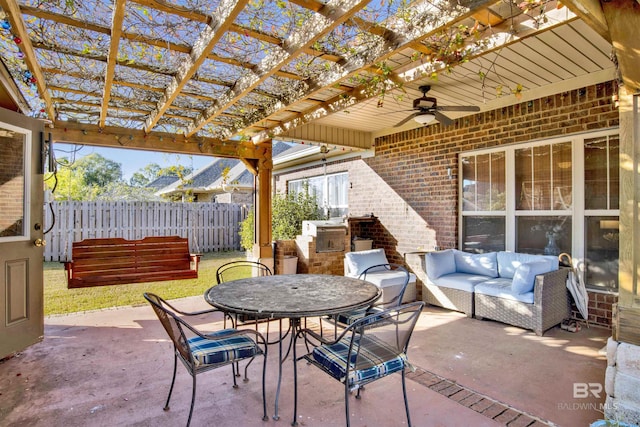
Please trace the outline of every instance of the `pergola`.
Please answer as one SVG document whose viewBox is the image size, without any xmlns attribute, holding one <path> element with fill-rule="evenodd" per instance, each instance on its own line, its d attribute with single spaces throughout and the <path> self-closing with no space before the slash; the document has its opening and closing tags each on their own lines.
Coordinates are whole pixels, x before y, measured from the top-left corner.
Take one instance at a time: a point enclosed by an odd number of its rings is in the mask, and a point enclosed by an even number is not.
<svg viewBox="0 0 640 427">
<path fill-rule="evenodd" d="M 258 0 L 56 0 L 0 0 L 4 14 L 1 32 L 4 43 L 3 61 L 29 104 L 22 109 L 50 121 L 51 141 L 239 158 L 257 176 L 257 256 L 270 256 L 271 138 L 310 140 L 346 147 L 370 149 L 375 136 L 417 126 L 407 123 L 401 128 L 393 127 L 410 113 L 420 85 L 433 84 L 431 93 L 444 105 L 474 105 L 486 110 L 594 83 L 615 79 L 618 71 L 630 94 L 640 86 L 640 67 L 634 66 L 640 43 L 635 30 L 638 25 L 638 3 L 632 0 L 596 1 L 564 1 L 528 0 L 523 2 L 475 0 L 382 1 Z"/>
</svg>

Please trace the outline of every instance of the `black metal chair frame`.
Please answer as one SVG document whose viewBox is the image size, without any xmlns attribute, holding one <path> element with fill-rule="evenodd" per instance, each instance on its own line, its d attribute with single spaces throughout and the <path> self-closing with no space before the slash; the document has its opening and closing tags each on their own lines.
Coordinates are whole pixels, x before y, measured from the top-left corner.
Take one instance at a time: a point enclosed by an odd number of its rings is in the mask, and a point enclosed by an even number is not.
<svg viewBox="0 0 640 427">
<path fill-rule="evenodd" d="M 397 295 L 389 301 L 385 302 L 374 302 L 374 304 L 366 310 L 365 315 L 373 314 L 376 311 L 384 310 L 385 309 L 399 306 L 402 304 L 402 300 L 410 279 L 410 275 L 407 269 L 403 265 L 392 263 L 385 263 L 371 266 L 364 270 L 358 277 L 360 279 L 366 281 L 366 275 L 381 271 L 381 269 L 389 271 L 392 270 L 401 271 L 405 273 L 406 277 L 405 281 L 398 295 Z M 330 318 L 334 325 L 334 337 L 337 337 L 338 333 L 338 326 L 346 327 L 350 323 L 344 323 L 338 320 L 341 315 L 332 315 Z"/>
<path fill-rule="evenodd" d="M 272 272 L 270 268 L 264 264 L 257 261 L 243 260 L 231 261 L 220 266 L 216 271 L 216 277 L 217 285 L 229 280 L 225 280 L 225 273 L 228 273 L 234 270 L 250 268 L 256 270 L 259 276 L 272 275 Z M 246 323 L 255 323 L 257 329 L 258 322 L 268 320 L 265 318 L 243 316 L 235 315 L 235 322 L 236 326 L 239 322 Z M 224 326 L 226 327 L 226 318 Z"/>
<path fill-rule="evenodd" d="M 328 340 L 321 335 L 310 329 L 301 329 L 296 336 L 303 338 L 307 347 L 307 354 L 296 358 L 294 344 L 294 363 L 301 359 L 305 359 L 311 364 L 315 365 L 335 379 L 337 379 L 326 367 L 316 361 L 313 356 L 313 351 L 309 351 L 309 345 L 334 345 L 344 339 L 349 339 L 349 347 L 347 360 L 354 361 L 346 364 L 346 375 L 338 380 L 345 385 L 345 403 L 346 425 L 350 427 L 349 402 L 349 395 L 353 390 L 357 389 L 356 399 L 360 399 L 360 392 L 364 389 L 364 385 L 384 377 L 385 375 L 366 380 L 357 381 L 351 388 L 349 382 L 350 373 L 358 367 L 361 348 L 359 344 L 363 339 L 367 332 L 383 325 L 395 325 L 398 348 L 398 354 L 392 354 L 395 357 L 406 353 L 413 330 L 425 303 L 418 301 L 390 308 L 367 316 L 351 324 L 334 340 Z M 403 395 L 408 425 L 410 427 L 411 422 L 406 390 L 405 370 L 408 365 L 407 361 L 401 370 Z M 295 394 L 294 411 L 294 420 L 292 425 L 296 425 L 297 411 L 297 390 L 293 390 Z M 399 335 L 398 330 L 401 324 L 405 325 L 404 335 Z"/>
<path fill-rule="evenodd" d="M 186 312 L 176 308 L 160 297 L 151 293 L 144 293 L 144 297 L 151 305 L 173 343 L 174 349 L 174 366 L 172 380 L 167 399 L 164 408 L 165 412 L 170 409 L 169 405 L 176 377 L 178 358 L 192 377 L 192 397 L 187 426 L 190 424 L 194 407 L 196 391 L 196 375 L 231 363 L 233 375 L 233 387 L 238 388 L 236 380 L 236 367 L 239 360 L 231 360 L 214 364 L 198 365 L 187 342 L 188 338 L 186 331 L 189 331 L 191 336 L 198 336 L 207 340 L 220 340 L 241 335 L 251 335 L 256 347 L 256 353 L 263 356 L 262 388 L 263 406 L 263 420 L 268 420 L 266 405 L 265 380 L 265 375 L 267 359 L 267 347 L 265 337 L 258 332 L 250 329 L 242 330 L 228 329 L 224 335 L 214 336 L 202 333 L 177 315 L 186 316 L 194 316 L 221 311 L 217 309 L 211 309 L 194 312 Z M 252 356 L 244 369 L 244 382 L 248 382 L 247 369 L 256 356 Z"/>
<path fill-rule="evenodd" d="M 232 261 L 224 264 L 219 267 L 216 272 L 216 279 L 218 284 L 222 283 L 229 280 L 224 280 L 225 273 L 235 269 L 248 267 L 253 268 L 258 270 L 259 275 L 272 275 L 272 272 L 270 268 L 264 264 L 257 261 L 243 260 L 236 261 Z"/>
<path fill-rule="evenodd" d="M 359 276 L 359 278 L 366 281 L 367 280 L 366 276 L 373 273 L 380 272 L 381 269 L 400 271 L 404 272 L 406 276 L 405 281 L 401 288 L 399 294 L 389 301 L 385 303 L 374 303 L 373 307 L 391 308 L 395 306 L 399 306 L 402 304 L 402 300 L 410 279 L 410 275 L 407 269 L 403 265 L 392 263 L 388 263 L 384 264 L 381 264 L 369 267 L 362 272 Z"/>
</svg>

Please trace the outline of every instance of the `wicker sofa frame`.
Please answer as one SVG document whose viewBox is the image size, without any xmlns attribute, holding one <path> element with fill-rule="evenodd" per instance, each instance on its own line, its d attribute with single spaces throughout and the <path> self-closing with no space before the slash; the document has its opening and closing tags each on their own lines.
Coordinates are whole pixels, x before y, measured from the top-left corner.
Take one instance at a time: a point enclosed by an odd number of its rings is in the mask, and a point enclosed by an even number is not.
<svg viewBox="0 0 640 427">
<path fill-rule="evenodd" d="M 422 291 L 422 300 L 429 304 L 465 313 L 467 317 L 471 318 L 474 314 L 474 293 L 452 288 L 441 287 L 423 282 Z"/>
<path fill-rule="evenodd" d="M 485 318 L 532 330 L 540 337 L 545 331 L 561 322 L 570 315 L 570 300 L 566 286 L 566 280 L 569 272 L 569 268 L 559 268 L 561 269 L 536 276 L 534 288 L 534 303 L 530 304 L 482 294 L 473 293 L 475 318 Z"/>
</svg>

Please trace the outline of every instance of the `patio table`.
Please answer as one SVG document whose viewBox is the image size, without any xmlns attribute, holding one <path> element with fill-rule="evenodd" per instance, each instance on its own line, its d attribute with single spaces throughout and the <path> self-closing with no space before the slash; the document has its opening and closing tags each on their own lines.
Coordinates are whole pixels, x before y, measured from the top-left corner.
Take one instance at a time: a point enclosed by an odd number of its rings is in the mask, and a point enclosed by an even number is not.
<svg viewBox="0 0 640 427">
<path fill-rule="evenodd" d="M 279 344 L 279 370 L 276 394 L 274 419 L 279 420 L 278 403 L 282 374 L 282 365 L 290 350 L 293 349 L 294 387 L 294 411 L 292 425 L 297 425 L 297 376 L 295 342 L 302 318 L 324 316 L 366 307 L 370 305 L 380 297 L 381 290 L 371 283 L 358 279 L 343 276 L 315 274 L 292 274 L 288 275 L 259 276 L 221 283 L 205 291 L 205 300 L 214 307 L 232 314 L 243 314 L 272 319 L 289 319 L 289 330 L 291 334 L 287 353 L 283 356 L 282 342 L 288 333 L 283 336 L 281 326 L 279 338 L 276 342 Z"/>
</svg>

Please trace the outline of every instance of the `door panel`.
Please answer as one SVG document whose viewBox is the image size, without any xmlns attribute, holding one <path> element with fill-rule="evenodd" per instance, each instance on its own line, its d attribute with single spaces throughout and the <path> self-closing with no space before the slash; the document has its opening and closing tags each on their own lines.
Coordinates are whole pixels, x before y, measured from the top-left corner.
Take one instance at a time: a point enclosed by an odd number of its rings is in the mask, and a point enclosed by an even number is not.
<svg viewBox="0 0 640 427">
<path fill-rule="evenodd" d="M 28 264 L 28 260 L 17 260 L 6 263 L 7 306 L 6 325 L 10 326 L 20 321 L 28 320 L 28 283 L 27 278 Z"/>
<path fill-rule="evenodd" d="M 20 351 L 43 338 L 44 330 L 43 299 L 43 248 L 36 245 L 36 240 L 43 238 L 43 189 L 42 152 L 41 143 L 43 127 L 42 122 L 7 110 L 0 109 L 0 359 Z"/>
</svg>

